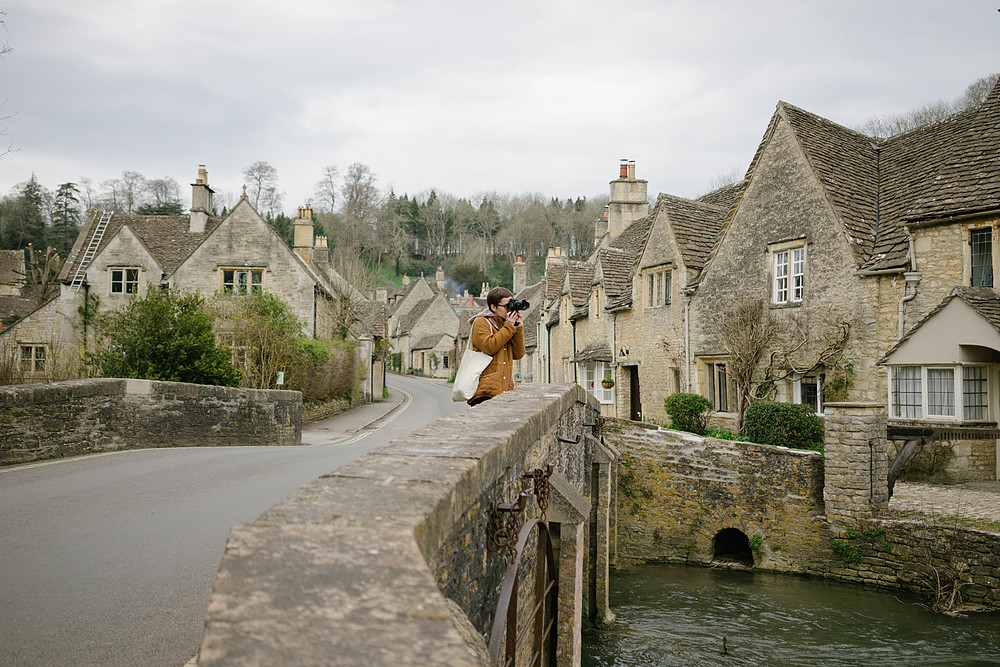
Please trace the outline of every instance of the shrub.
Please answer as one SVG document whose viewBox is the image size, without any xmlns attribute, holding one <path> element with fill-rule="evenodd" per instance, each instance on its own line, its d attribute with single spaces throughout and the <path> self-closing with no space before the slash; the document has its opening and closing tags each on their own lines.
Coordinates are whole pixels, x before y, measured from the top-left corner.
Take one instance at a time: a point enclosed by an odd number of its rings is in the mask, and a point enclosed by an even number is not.
<svg viewBox="0 0 1000 667">
<path fill-rule="evenodd" d="M 750 405 L 746 412 L 743 434 L 753 442 L 799 449 L 808 449 L 823 452 L 823 423 L 810 406 L 805 405 L 764 401 L 759 401 Z"/>
<path fill-rule="evenodd" d="M 331 341 L 302 338 L 298 340 L 294 359 L 289 367 L 287 388 L 302 391 L 304 401 L 343 398 L 351 399 L 355 388 L 354 380 L 357 375 L 357 356 L 354 349 L 356 344 L 349 342 Z"/>
<path fill-rule="evenodd" d="M 230 361 L 230 351 L 218 345 L 213 330 L 213 317 L 206 309 L 204 300 L 200 295 L 150 288 L 144 297 L 133 299 L 118 309 L 98 316 L 99 341 L 96 349 L 86 354 L 86 362 L 95 375 L 103 377 L 134 378 L 232 386 L 238 385 L 241 374 Z"/>
<path fill-rule="evenodd" d="M 709 413 L 713 405 L 708 399 L 698 394 L 684 393 L 676 393 L 667 397 L 664 402 L 665 410 L 671 418 L 670 428 L 681 430 L 703 435 L 706 431 Z"/>
</svg>

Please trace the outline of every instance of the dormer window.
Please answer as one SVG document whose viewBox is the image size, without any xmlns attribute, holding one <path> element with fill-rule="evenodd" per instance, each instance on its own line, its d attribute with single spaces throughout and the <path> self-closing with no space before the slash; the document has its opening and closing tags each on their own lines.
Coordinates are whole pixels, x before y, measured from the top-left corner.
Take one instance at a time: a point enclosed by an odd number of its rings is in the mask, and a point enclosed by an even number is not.
<svg viewBox="0 0 1000 667">
<path fill-rule="evenodd" d="M 671 296 L 672 272 L 668 269 L 648 271 L 645 275 L 646 285 L 646 299 L 645 308 L 651 308 L 660 307 L 665 305 L 669 305 L 671 301 Z"/>
</svg>

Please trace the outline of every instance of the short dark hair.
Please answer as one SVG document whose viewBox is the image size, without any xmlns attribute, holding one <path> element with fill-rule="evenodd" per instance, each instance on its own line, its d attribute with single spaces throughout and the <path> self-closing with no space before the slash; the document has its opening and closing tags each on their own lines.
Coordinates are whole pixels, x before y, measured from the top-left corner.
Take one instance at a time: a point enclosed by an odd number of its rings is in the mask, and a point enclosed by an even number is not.
<svg viewBox="0 0 1000 667">
<path fill-rule="evenodd" d="M 508 289 L 504 287 L 494 287 L 488 292 L 487 299 L 487 307 L 492 311 L 491 306 L 498 306 L 504 298 L 513 296 L 512 292 Z"/>
</svg>

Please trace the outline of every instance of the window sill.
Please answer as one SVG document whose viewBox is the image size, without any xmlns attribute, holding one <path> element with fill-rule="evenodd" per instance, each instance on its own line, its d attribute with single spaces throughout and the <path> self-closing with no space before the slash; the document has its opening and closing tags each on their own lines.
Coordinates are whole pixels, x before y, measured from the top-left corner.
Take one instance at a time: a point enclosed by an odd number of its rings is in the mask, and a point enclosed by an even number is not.
<svg viewBox="0 0 1000 667">
<path fill-rule="evenodd" d="M 802 306 L 806 302 L 802 301 L 797 302 L 777 303 L 771 302 L 769 305 L 770 309 L 774 309 L 775 310 L 780 309 L 797 308 Z"/>
</svg>

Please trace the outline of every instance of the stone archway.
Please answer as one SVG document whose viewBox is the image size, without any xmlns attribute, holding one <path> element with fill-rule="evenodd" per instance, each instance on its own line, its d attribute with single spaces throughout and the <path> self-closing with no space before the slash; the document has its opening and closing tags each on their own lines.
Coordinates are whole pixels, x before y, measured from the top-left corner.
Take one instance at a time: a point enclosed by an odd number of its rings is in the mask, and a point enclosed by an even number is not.
<svg viewBox="0 0 1000 667">
<path fill-rule="evenodd" d="M 747 535 L 738 529 L 726 528 L 716 534 L 713 541 L 713 562 L 751 567 L 754 565 L 754 557 Z"/>
</svg>

